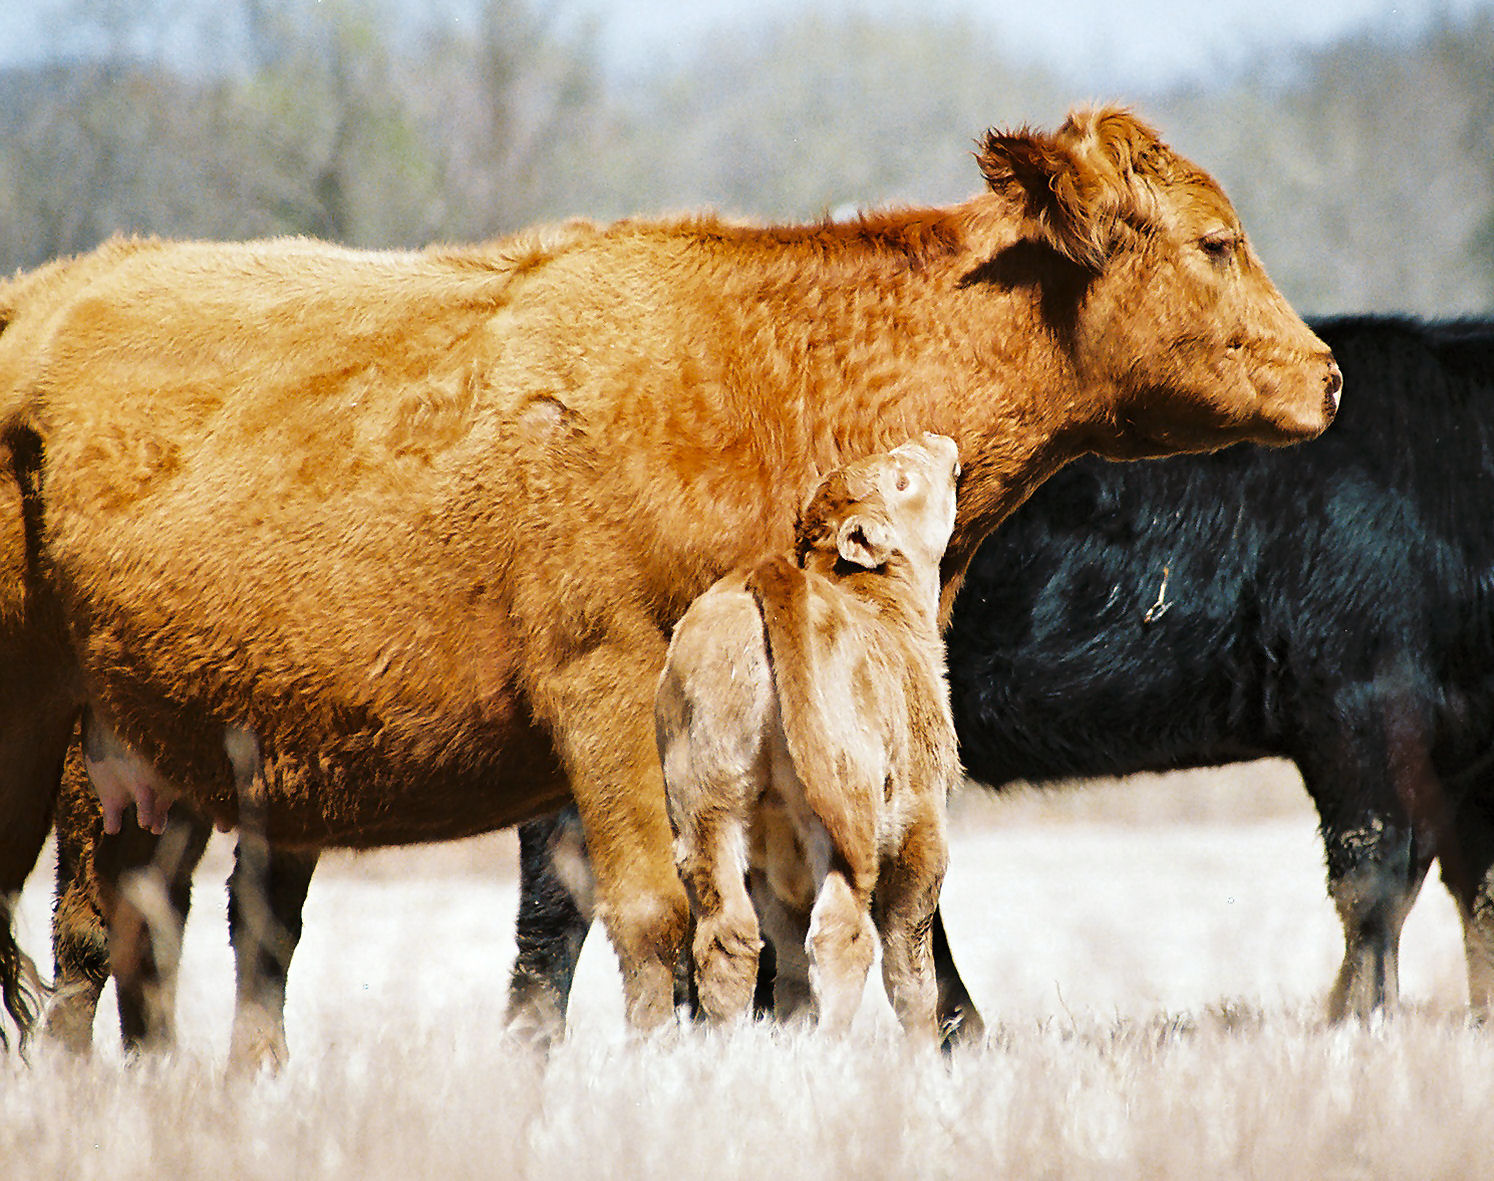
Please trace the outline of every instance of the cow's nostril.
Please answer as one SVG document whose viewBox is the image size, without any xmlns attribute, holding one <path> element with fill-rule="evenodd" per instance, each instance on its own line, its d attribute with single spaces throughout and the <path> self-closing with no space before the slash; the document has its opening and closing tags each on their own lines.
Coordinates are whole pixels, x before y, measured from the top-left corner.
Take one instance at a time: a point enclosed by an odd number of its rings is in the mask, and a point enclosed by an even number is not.
<svg viewBox="0 0 1494 1181">
<path fill-rule="evenodd" d="M 1330 421 L 1339 413 L 1339 396 L 1343 391 L 1343 375 L 1338 365 L 1329 365 L 1328 370 L 1328 376 L 1322 384 L 1322 409 Z"/>
<path fill-rule="evenodd" d="M 1341 370 L 1336 364 L 1331 363 L 1328 374 L 1325 380 L 1325 406 L 1330 413 L 1335 413 L 1339 405 L 1343 382 Z"/>
</svg>

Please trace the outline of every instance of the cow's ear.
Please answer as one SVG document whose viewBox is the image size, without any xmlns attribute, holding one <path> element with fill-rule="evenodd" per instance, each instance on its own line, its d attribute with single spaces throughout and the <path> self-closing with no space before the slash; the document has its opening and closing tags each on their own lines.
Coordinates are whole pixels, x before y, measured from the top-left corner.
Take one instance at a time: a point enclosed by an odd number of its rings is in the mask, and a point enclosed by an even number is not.
<svg viewBox="0 0 1494 1181">
<path fill-rule="evenodd" d="M 977 157 L 983 175 L 990 189 L 1017 200 L 1041 239 L 1054 249 L 1087 269 L 1100 270 L 1109 248 L 1109 222 L 1096 200 L 1099 194 L 1095 176 L 1068 139 L 1024 129 L 1013 134 L 990 130 L 981 142 Z"/>
<path fill-rule="evenodd" d="M 1073 111 L 1058 132 L 1051 135 L 1024 129 L 1014 133 L 988 132 L 976 153 L 983 175 L 992 190 L 1015 198 L 1047 244 L 1081 265 L 1098 271 L 1116 242 L 1119 223 L 1146 225 L 1155 220 L 1156 182 L 1165 178 L 1172 155 L 1149 126 L 1122 108 L 1102 107 Z"/>
<path fill-rule="evenodd" d="M 886 563 L 891 554 L 893 540 L 890 531 L 885 523 L 873 517 L 858 513 L 842 521 L 837 531 L 837 550 L 842 560 L 867 569 L 877 569 Z"/>
</svg>

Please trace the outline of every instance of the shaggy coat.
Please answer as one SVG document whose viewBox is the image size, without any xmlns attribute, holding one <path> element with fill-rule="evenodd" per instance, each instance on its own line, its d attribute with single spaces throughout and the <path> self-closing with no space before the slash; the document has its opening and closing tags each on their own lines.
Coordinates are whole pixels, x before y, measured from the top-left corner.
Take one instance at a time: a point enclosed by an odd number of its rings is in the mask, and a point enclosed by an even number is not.
<svg viewBox="0 0 1494 1181">
<path fill-rule="evenodd" d="M 952 208 L 873 215 L 849 223 L 755 229 L 707 217 L 559 227 L 476 248 L 366 254 L 301 240 L 234 244 L 118 242 L 0 287 L 0 614 L 0 894 L 18 887 L 43 842 L 67 744 L 82 709 L 153 776 L 132 798 L 152 812 L 174 792 L 219 824 L 251 823 L 284 847 L 362 846 L 460 836 L 578 802 L 596 872 L 599 910 L 619 954 L 630 1021 L 645 1028 L 666 1018 L 688 909 L 670 854 L 649 684 L 684 607 L 726 570 L 789 545 L 793 504 L 826 471 L 930 429 L 954 437 L 965 460 L 964 494 L 943 569 L 946 607 L 979 540 L 1054 470 L 1084 451 L 1127 458 L 1250 440 L 1278 444 L 1313 437 L 1333 417 L 1341 379 L 1329 353 L 1269 284 L 1219 186 L 1124 111 L 1078 111 L 1055 133 L 988 134 L 977 155 L 988 191 Z M 8 922 L 0 963 L 12 1016 L 30 1024 Z"/>
<path fill-rule="evenodd" d="M 829 475 L 806 507 L 793 556 L 776 557 L 718 581 L 687 609 L 671 641 L 656 703 L 656 727 L 678 865 L 695 913 L 694 959 L 700 1009 L 721 1022 L 749 1013 L 758 973 L 759 914 L 780 962 L 803 955 L 820 1027 L 844 1031 L 858 1009 L 879 934 L 888 996 L 908 1033 L 932 1041 L 938 1028 L 930 926 L 947 859 L 943 805 L 958 769 L 938 627 L 939 565 L 953 522 L 958 461 L 950 439 L 926 435 L 923 440 L 859 462 Z"/>
</svg>

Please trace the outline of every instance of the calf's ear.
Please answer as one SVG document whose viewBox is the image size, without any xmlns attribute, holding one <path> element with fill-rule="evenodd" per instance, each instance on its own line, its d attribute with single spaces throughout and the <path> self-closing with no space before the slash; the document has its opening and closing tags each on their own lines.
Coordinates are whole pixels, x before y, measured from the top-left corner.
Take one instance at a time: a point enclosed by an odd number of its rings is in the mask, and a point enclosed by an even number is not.
<svg viewBox="0 0 1494 1181">
<path fill-rule="evenodd" d="M 837 550 L 842 560 L 867 569 L 876 569 L 885 564 L 892 552 L 893 540 L 891 532 L 886 523 L 874 517 L 863 514 L 855 514 L 842 521 L 837 531 Z"/>
</svg>

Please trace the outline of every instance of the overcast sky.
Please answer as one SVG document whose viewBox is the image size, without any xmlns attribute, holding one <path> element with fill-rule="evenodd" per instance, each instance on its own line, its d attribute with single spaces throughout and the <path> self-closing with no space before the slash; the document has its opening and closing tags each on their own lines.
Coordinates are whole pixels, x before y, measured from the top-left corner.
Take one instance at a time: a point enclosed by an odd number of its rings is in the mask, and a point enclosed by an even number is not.
<svg viewBox="0 0 1494 1181">
<path fill-rule="evenodd" d="M 1491 5 L 1489 0 L 1098 0 L 921 0 L 915 5 L 906 0 L 820 0 L 826 10 L 909 11 L 967 15 L 995 30 L 1004 52 L 1014 60 L 1032 59 L 1098 85 L 1159 85 L 1184 80 L 1206 80 L 1211 73 L 1254 61 L 1260 52 L 1286 46 L 1320 44 L 1351 31 L 1372 27 L 1408 37 L 1439 12 L 1462 14 Z M 680 51 L 695 38 L 743 28 L 764 11 L 788 12 L 811 6 L 814 0 L 699 0 L 689 5 L 660 0 L 598 0 L 597 10 L 606 13 L 607 36 L 620 56 L 632 58 Z"/>
<path fill-rule="evenodd" d="M 728 0 L 570 0 L 571 6 L 596 14 L 612 64 L 629 71 L 681 55 L 702 38 L 739 36 L 767 13 L 785 14 L 815 5 L 830 11 L 894 11 L 965 15 L 993 29 L 1006 57 L 1017 62 L 1030 60 L 1060 70 L 1071 84 L 1109 91 L 1207 79 L 1211 74 L 1241 67 L 1273 49 L 1317 44 L 1366 27 L 1409 37 L 1438 11 L 1460 14 L 1492 4 L 1490 0 L 995 0 Z M 32 57 L 60 0 L 0 0 L 0 62 Z M 413 13 L 445 12 L 460 19 L 478 0 L 382 0 L 389 7 Z"/>
</svg>

